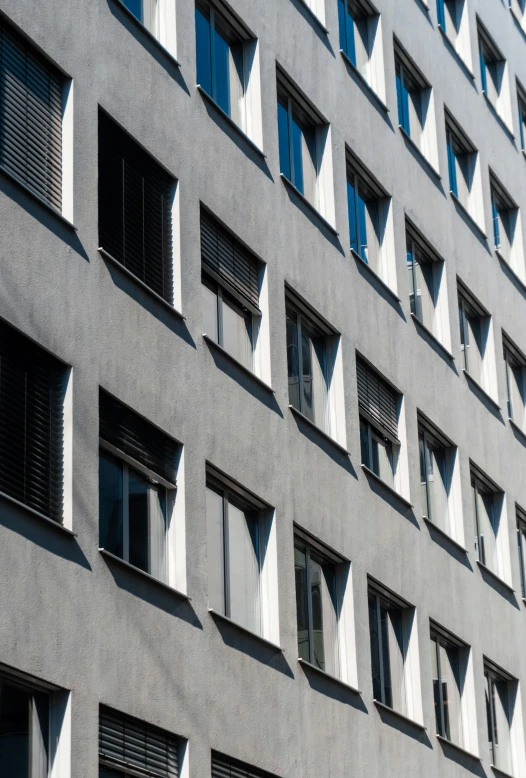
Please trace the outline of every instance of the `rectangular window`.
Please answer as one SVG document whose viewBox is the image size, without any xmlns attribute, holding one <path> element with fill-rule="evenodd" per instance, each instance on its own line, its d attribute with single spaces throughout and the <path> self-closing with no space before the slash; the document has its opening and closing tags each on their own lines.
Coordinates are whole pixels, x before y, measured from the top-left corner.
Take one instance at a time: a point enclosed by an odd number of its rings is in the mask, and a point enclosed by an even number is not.
<svg viewBox="0 0 526 778">
<path fill-rule="evenodd" d="M 387 269 L 385 265 L 384 251 L 382 245 L 385 233 L 385 225 L 389 199 L 387 194 L 373 176 L 348 148 L 346 154 L 347 178 L 347 194 L 348 214 L 351 250 L 367 264 L 381 277 L 385 277 Z"/>
<path fill-rule="evenodd" d="M 183 739 L 171 733 L 112 709 L 100 705 L 99 714 L 99 778 L 124 778 L 124 776 L 143 776 L 147 778 L 176 778 L 183 773 L 185 746 Z"/>
<path fill-rule="evenodd" d="M 503 331 L 503 351 L 506 373 L 507 405 L 508 416 L 523 432 L 525 429 L 526 421 L 524 369 L 526 366 L 526 356 Z"/>
<path fill-rule="evenodd" d="M 432 96 L 431 86 L 403 48 L 395 38 L 394 44 L 396 85 L 399 125 L 406 135 L 410 137 L 425 157 L 434 164 L 438 165 L 433 152 L 433 161 L 431 158 L 437 138 L 432 139 L 434 130 L 431 119 L 433 112 L 430 108 Z"/>
<path fill-rule="evenodd" d="M 372 79 L 372 59 L 378 22 L 378 13 L 367 0 L 338 0 L 339 34 L 340 45 L 341 49 L 367 82 L 371 85 Z"/>
<path fill-rule="evenodd" d="M 1 93 L 0 136 L 0 167 L 58 212 L 64 212 L 63 194 L 63 117 L 66 107 L 66 82 L 61 72 L 47 60 L 2 17 L 0 21 L 0 75 Z"/>
<path fill-rule="evenodd" d="M 174 300 L 172 210 L 176 181 L 125 132 L 103 112 L 99 110 L 99 247 L 147 287 L 172 305 Z"/>
<path fill-rule="evenodd" d="M 261 313 L 259 306 L 260 262 L 228 231 L 208 212 L 201 208 L 201 236 L 203 327 L 204 333 L 250 370 L 254 370 L 254 352 L 256 337 L 260 325 Z"/>
<path fill-rule="evenodd" d="M 517 80 L 516 84 L 518 113 L 519 123 L 520 143 L 522 151 L 526 151 L 526 91 Z"/>
<path fill-rule="evenodd" d="M 394 486 L 394 478 L 398 453 L 400 442 L 398 438 L 398 409 L 400 396 L 387 382 L 362 359 L 357 358 L 357 381 L 360 422 L 361 457 L 363 465 L 372 471 L 389 485 Z"/>
<path fill-rule="evenodd" d="M 168 582 L 168 540 L 175 499 L 177 463 L 181 452 L 180 445 L 101 389 L 99 396 L 100 436 L 99 480 L 99 535 L 101 548 L 163 582 Z"/>
<path fill-rule="evenodd" d="M 516 506 L 517 526 L 517 539 L 521 584 L 521 590 L 522 598 L 526 600 L 526 512 L 518 506 Z"/>
<path fill-rule="evenodd" d="M 518 207 L 490 169 L 490 183 L 494 245 L 497 252 L 509 263 L 511 263 L 515 247 L 516 229 L 518 222 Z"/>
<path fill-rule="evenodd" d="M 478 206 L 477 202 L 478 192 L 476 184 L 478 180 L 476 173 L 478 162 L 478 151 L 446 110 L 446 137 L 448 164 L 449 182 L 450 191 L 470 215 L 477 221 Z"/>
<path fill-rule="evenodd" d="M 491 764 L 506 773 L 513 774 L 514 767 L 512 755 L 512 730 L 513 708 L 511 700 L 516 698 L 517 684 L 516 680 L 486 659 L 484 665 L 486 712 L 489 750 Z"/>
<path fill-rule="evenodd" d="M 471 479 L 472 501 L 476 532 L 475 546 L 478 560 L 498 576 L 504 579 L 504 573 L 500 559 L 501 555 L 502 536 L 500 530 L 503 494 L 497 485 L 493 482 L 477 467 L 471 462 Z"/>
<path fill-rule="evenodd" d="M 160 0 L 122 0 L 127 9 L 156 37 L 159 37 L 159 10 Z"/>
<path fill-rule="evenodd" d="M 499 100 L 503 86 L 503 80 L 505 68 L 505 60 L 495 44 L 479 20 L 478 21 L 478 33 L 479 59 L 482 90 L 492 105 L 497 109 L 499 108 Z"/>
<path fill-rule="evenodd" d="M 437 15 L 438 23 L 443 31 L 454 40 L 458 32 L 459 25 L 457 0 L 437 0 Z"/>
<path fill-rule="evenodd" d="M 0 491 L 22 504 L 59 523 L 64 520 L 64 407 L 69 371 L 62 363 L 4 322 L 0 321 L 0 460 L 3 464 L 0 470 Z"/>
<path fill-rule="evenodd" d="M 443 260 L 410 222 L 406 220 L 406 246 L 407 268 L 409 276 L 410 302 L 411 313 L 442 343 L 450 338 L 447 323 L 447 315 L 443 315 L 447 309 L 447 303 L 444 297 L 446 290 L 442 288 Z"/>
<path fill-rule="evenodd" d="M 277 778 L 276 776 L 253 766 L 247 764 L 231 757 L 212 751 L 211 760 L 211 778 Z"/>
<path fill-rule="evenodd" d="M 461 349 L 463 358 L 463 368 L 485 391 L 489 391 L 489 384 L 485 368 L 489 322 L 489 314 L 471 294 L 463 284 L 458 280 L 458 299 Z"/>
<path fill-rule="evenodd" d="M 456 450 L 452 443 L 433 425 L 424 417 L 419 414 L 418 420 L 419 434 L 420 471 L 423 517 L 434 523 L 443 531 L 451 536 L 455 536 L 451 501 L 452 475 L 456 454 Z"/>
<path fill-rule="evenodd" d="M 436 731 L 438 735 L 458 745 L 465 747 L 467 733 L 464 732 L 464 711 L 466 707 L 466 700 L 462 698 L 465 693 L 466 658 L 465 654 L 470 651 L 466 645 L 448 633 L 432 624 L 430 633 L 434 703 L 435 713 Z"/>
</svg>

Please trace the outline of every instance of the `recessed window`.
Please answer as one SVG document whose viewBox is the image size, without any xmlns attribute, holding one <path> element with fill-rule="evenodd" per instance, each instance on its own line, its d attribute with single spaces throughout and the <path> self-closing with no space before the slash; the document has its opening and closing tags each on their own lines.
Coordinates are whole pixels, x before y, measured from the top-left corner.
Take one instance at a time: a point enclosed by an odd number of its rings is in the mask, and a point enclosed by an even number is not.
<svg viewBox="0 0 526 778">
<path fill-rule="evenodd" d="M 70 722 L 69 693 L 46 684 L 21 677 L 19 673 L 15 674 L 0 672 L 0 763 L 4 774 L 10 778 L 47 778 L 52 775 L 58 778 L 67 778 L 66 770 L 60 767 L 62 763 L 67 764 L 71 757 L 71 745 L 69 736 Z"/>
<path fill-rule="evenodd" d="M 26 187 L 40 199 L 71 221 L 73 217 L 72 188 L 72 113 L 71 82 L 2 17 L 0 21 L 0 76 L 2 83 L 2 109 L 0 119 L 0 168 Z"/>
<path fill-rule="evenodd" d="M 517 505 L 516 507 L 517 527 L 517 539 L 521 584 L 521 592 L 523 599 L 526 599 L 526 512 Z"/>
<path fill-rule="evenodd" d="M 507 541 L 506 534 L 506 524 L 504 506 L 504 494 L 496 484 L 479 468 L 471 461 L 470 466 L 472 501 L 474 520 L 476 531 L 475 545 L 478 561 L 505 581 L 509 578 L 509 572 L 504 562 Z"/>
<path fill-rule="evenodd" d="M 324 25 L 325 22 L 325 0 L 301 0 Z"/>
<path fill-rule="evenodd" d="M 185 773 L 186 741 L 174 734 L 107 707 L 100 705 L 99 714 L 99 778 L 124 778 L 128 776 L 151 778 L 177 778 Z"/>
<path fill-rule="evenodd" d="M 403 48 L 395 39 L 394 45 L 395 55 L 395 69 L 399 126 L 414 143 L 433 166 L 438 167 L 436 144 L 436 131 L 434 127 L 434 111 L 432 101 L 432 91 L 431 86 Z"/>
<path fill-rule="evenodd" d="M 123 267 L 149 289 L 170 304 L 174 305 L 174 262 L 173 215 L 176 181 L 124 131 L 103 112 L 99 110 L 99 246 L 103 253 Z"/>
<path fill-rule="evenodd" d="M 480 176 L 477 151 L 471 142 L 448 112 L 446 110 L 446 135 L 449 181 L 450 191 L 464 209 L 478 224 L 481 220 L 482 210 L 480 192 Z"/>
<path fill-rule="evenodd" d="M 516 82 L 517 94 L 517 101 L 519 125 L 519 132 L 521 149 L 526 152 L 526 91 L 518 81 Z"/>
<path fill-rule="evenodd" d="M 375 581 L 369 580 L 368 595 L 373 694 L 375 700 L 417 721 L 421 721 L 422 716 L 418 667 L 412 665 L 412 658 L 418 650 L 415 609 L 399 597 Z"/>
<path fill-rule="evenodd" d="M 99 484 L 99 535 L 101 548 L 161 581 L 175 585 L 175 571 L 173 567 L 173 538 L 176 527 L 175 509 L 177 492 L 176 474 L 183 447 L 110 395 L 101 390 L 99 397 L 100 431 Z"/>
<path fill-rule="evenodd" d="M 209 604 L 214 611 L 225 616 L 248 630 L 278 642 L 276 630 L 269 622 L 277 626 L 277 613 L 275 604 L 276 582 L 271 573 L 275 560 L 275 531 L 273 527 L 273 511 L 270 506 L 216 469 L 207 464 L 206 499 L 206 513 L 208 537 L 208 564 Z"/>
<path fill-rule="evenodd" d="M 258 146 L 262 146 L 261 127 L 261 106 L 259 76 L 258 42 L 226 4 L 204 0 L 197 0 L 195 7 L 197 83 L 214 101 Z"/>
<path fill-rule="evenodd" d="M 176 0 L 120 0 L 123 4 L 150 33 L 175 57 L 176 53 L 176 17 L 175 10 Z"/>
<path fill-rule="evenodd" d="M 400 396 L 388 383 L 361 358 L 357 358 L 357 381 L 360 418 L 361 463 L 390 486 L 395 486 L 395 475 L 399 452 L 400 442 L 398 436 L 398 419 Z"/>
<path fill-rule="evenodd" d="M 469 67 L 471 67 L 471 58 L 469 28 L 467 9 L 467 5 L 465 0 L 437 0 L 437 19 L 439 27 L 457 54 L 465 63 Z"/>
<path fill-rule="evenodd" d="M 470 647 L 437 624 L 432 622 L 430 631 L 431 655 L 436 731 L 438 735 L 457 745 L 476 754 L 476 724 L 474 713 L 473 674 Z"/>
<path fill-rule="evenodd" d="M 422 515 L 451 537 L 460 540 L 461 532 L 456 519 L 460 519 L 458 501 L 454 499 L 454 479 L 457 456 L 457 450 L 453 443 L 419 411 L 418 418 L 419 446 L 420 454 L 420 472 L 422 507 Z"/>
<path fill-rule="evenodd" d="M 499 256 L 511 266 L 519 276 L 524 277 L 524 262 L 521 231 L 520 227 L 519 208 L 492 171 L 490 170 L 490 183 L 492 216 L 494 247 Z"/>
<path fill-rule="evenodd" d="M 212 750 L 211 761 L 211 778 L 276 778 L 276 776 L 258 768 Z"/>
<path fill-rule="evenodd" d="M 0 460 L 4 463 L 0 470 L 0 492 L 44 516 L 59 523 L 65 522 L 65 454 L 65 407 L 70 371 L 54 357 L 4 322 L 0 321 Z"/>
<path fill-rule="evenodd" d="M 506 374 L 507 404 L 508 417 L 515 423 L 520 430 L 524 431 L 526 423 L 526 410 L 525 406 L 526 400 L 525 390 L 526 386 L 525 379 L 526 357 L 523 353 L 507 335 L 503 331 L 503 352 Z"/>
<path fill-rule="evenodd" d="M 428 331 L 448 348 L 450 339 L 448 320 L 447 291 L 443 282 L 444 272 L 444 263 L 442 259 L 420 232 L 412 223 L 406 220 L 406 251 L 407 267 L 409 278 L 409 293 L 410 309 L 413 316 L 421 322 Z"/>
<path fill-rule="evenodd" d="M 332 180 L 332 164 L 330 144 L 330 128 L 326 121 L 285 74 L 278 68 L 277 75 L 277 111 L 280 171 L 283 177 L 322 214 L 327 221 L 334 224 L 334 198 Z"/>
<path fill-rule="evenodd" d="M 459 23 L 458 14 L 459 10 L 457 0 L 437 0 L 437 15 L 438 23 L 443 31 L 454 41 L 458 35 Z"/>
<path fill-rule="evenodd" d="M 286 286 L 286 331 L 289 401 L 290 405 L 326 433 L 345 446 L 345 430 L 342 401 L 343 391 L 343 375 L 341 366 L 340 335 L 293 290 Z"/>
<path fill-rule="evenodd" d="M 496 391 L 494 369 L 494 354 L 492 354 L 490 332 L 491 318 L 488 312 L 459 279 L 457 278 L 461 352 L 462 352 L 462 367 L 477 384 L 488 394 L 492 397 L 496 396 Z"/>
<path fill-rule="evenodd" d="M 482 91 L 490 104 L 504 121 L 509 125 L 511 124 L 509 106 L 509 86 L 507 82 L 507 64 L 505 59 L 486 29 L 479 19 L 477 19 L 477 26 L 481 85 Z"/>
<path fill-rule="evenodd" d="M 506 774 L 518 775 L 524 763 L 524 743 L 523 734 L 519 729 L 522 725 L 522 719 L 518 680 L 489 660 L 484 658 L 484 673 L 486 712 L 490 764 Z"/>
<path fill-rule="evenodd" d="M 203 332 L 249 370 L 258 373 L 255 355 L 261 326 L 260 293 L 260 280 L 263 274 L 263 264 L 208 212 L 202 208 L 201 215 L 202 298 L 203 306 Z"/>
<path fill-rule="evenodd" d="M 380 16 L 374 6 L 367 0 L 338 0 L 339 33 L 340 49 L 368 84 L 378 93 L 383 92 L 383 60 L 381 48 Z"/>
</svg>

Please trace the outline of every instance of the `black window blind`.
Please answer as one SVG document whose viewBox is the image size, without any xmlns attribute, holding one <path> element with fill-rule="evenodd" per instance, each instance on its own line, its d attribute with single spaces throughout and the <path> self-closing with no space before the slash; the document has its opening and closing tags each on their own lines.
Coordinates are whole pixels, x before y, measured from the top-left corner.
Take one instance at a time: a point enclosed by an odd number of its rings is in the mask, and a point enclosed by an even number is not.
<svg viewBox="0 0 526 778">
<path fill-rule="evenodd" d="M 391 439 L 398 440 L 398 431 L 397 426 L 398 414 L 397 410 L 398 402 L 398 395 L 395 390 L 384 381 L 370 366 L 361 359 L 357 359 L 357 375 L 358 397 L 360 411 L 374 424 L 378 425 Z"/>
<path fill-rule="evenodd" d="M 4 19 L 0 17 L 0 166 L 58 210 L 62 210 L 62 90 L 63 78 L 60 72 L 42 56 L 15 30 Z"/>
<path fill-rule="evenodd" d="M 249 303 L 250 307 L 259 310 L 258 261 L 224 228 L 205 210 L 201 208 L 201 255 L 203 264 L 218 281 L 226 283 L 228 287 L 242 297 L 244 301 Z"/>
<path fill-rule="evenodd" d="M 63 458 L 64 436 L 63 405 L 65 382 L 65 367 L 55 359 L 4 322 L 0 322 L 0 491 L 52 519 L 61 523 L 63 516 Z"/>
<path fill-rule="evenodd" d="M 211 774 L 212 778 L 276 778 L 269 773 L 251 766 L 227 756 L 214 752 L 212 754 L 212 767 Z"/>
<path fill-rule="evenodd" d="M 99 753 L 101 762 L 119 768 L 128 768 L 136 773 L 153 778 L 176 778 L 179 774 L 179 754 L 180 740 L 177 736 L 116 711 L 101 707 L 99 718 Z"/>
<path fill-rule="evenodd" d="M 101 439 L 171 483 L 175 483 L 176 461 L 179 445 L 157 428 L 136 414 L 126 406 L 106 392 L 101 390 L 99 395 L 100 435 Z"/>
<path fill-rule="evenodd" d="M 99 112 L 99 241 L 102 248 L 145 284 L 169 303 L 173 303 L 172 203 L 175 180 L 103 112 Z"/>
</svg>

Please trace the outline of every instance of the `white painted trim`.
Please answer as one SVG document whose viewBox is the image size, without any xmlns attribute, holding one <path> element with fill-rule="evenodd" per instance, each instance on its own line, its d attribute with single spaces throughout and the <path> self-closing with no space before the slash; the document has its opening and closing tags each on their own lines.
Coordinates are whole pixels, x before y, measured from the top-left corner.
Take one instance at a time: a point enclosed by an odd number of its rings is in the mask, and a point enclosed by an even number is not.
<svg viewBox="0 0 526 778">
<path fill-rule="evenodd" d="M 73 80 L 65 80 L 62 89 L 62 206 L 61 211 L 63 216 L 72 224 L 74 220 L 74 133 Z"/>
<path fill-rule="evenodd" d="M 73 421 L 74 417 L 73 410 L 73 369 L 70 367 L 66 380 L 66 385 L 63 402 L 63 526 L 72 531 L 73 525 Z"/>
<path fill-rule="evenodd" d="M 49 747 L 49 778 L 71 778 L 71 695 L 68 691 L 52 693 L 50 700 Z"/>
</svg>

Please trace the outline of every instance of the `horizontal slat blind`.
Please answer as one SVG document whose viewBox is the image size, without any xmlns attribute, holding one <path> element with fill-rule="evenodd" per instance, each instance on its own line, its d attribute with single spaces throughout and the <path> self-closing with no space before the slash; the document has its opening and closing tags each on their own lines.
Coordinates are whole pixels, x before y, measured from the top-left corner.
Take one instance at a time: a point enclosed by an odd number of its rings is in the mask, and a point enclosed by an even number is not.
<svg viewBox="0 0 526 778">
<path fill-rule="evenodd" d="M 203 264 L 254 307 L 259 310 L 258 261 L 226 230 L 205 210 L 201 208 L 201 255 Z"/>
<path fill-rule="evenodd" d="M 2 18 L 0 18 L 0 166 L 58 210 L 62 208 L 62 74 L 46 60 Z"/>
<path fill-rule="evenodd" d="M 212 778 L 275 778 L 269 773 L 248 765 L 229 757 L 213 752 L 212 755 L 212 769 L 211 774 Z"/>
<path fill-rule="evenodd" d="M 398 417 L 397 409 L 398 401 L 398 394 L 363 360 L 357 359 L 357 379 L 359 407 L 369 418 L 372 422 L 377 424 L 394 439 L 398 439 L 397 421 Z"/>
<path fill-rule="evenodd" d="M 172 199 L 174 180 L 121 129 L 101 111 L 99 117 L 99 238 L 100 246 L 150 288 L 168 302 L 173 303 Z"/>
<path fill-rule="evenodd" d="M 63 403 L 65 372 L 63 365 L 4 322 L 0 322 L 0 490 L 46 516 L 61 523 L 63 515 Z"/>
<path fill-rule="evenodd" d="M 175 483 L 176 458 L 178 451 L 178 444 L 165 434 L 133 412 L 129 408 L 101 389 L 99 396 L 100 438 L 124 453 L 171 483 Z"/>
<path fill-rule="evenodd" d="M 101 707 L 99 721 L 99 750 L 101 759 L 118 767 L 128 767 L 139 773 L 157 778 L 176 778 L 179 774 L 179 760 L 178 756 L 180 739 L 176 736 L 121 713 Z"/>
</svg>

